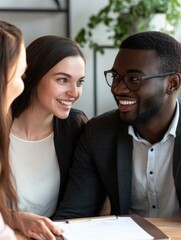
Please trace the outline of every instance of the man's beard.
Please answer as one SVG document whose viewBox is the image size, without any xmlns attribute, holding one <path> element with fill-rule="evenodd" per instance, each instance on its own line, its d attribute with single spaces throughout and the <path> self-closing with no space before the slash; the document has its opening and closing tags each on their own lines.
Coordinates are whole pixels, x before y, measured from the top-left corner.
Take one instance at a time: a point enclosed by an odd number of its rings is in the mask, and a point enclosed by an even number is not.
<svg viewBox="0 0 181 240">
<path fill-rule="evenodd" d="M 128 124 L 134 126 L 141 124 L 147 123 L 159 113 L 162 108 L 163 104 L 163 94 L 164 96 L 163 90 L 160 90 L 153 98 L 153 96 L 150 98 L 144 101 L 140 107 L 138 107 L 135 119 L 129 120 L 124 121 L 125 120 L 121 118 L 122 120 Z M 142 109 L 141 111 L 139 110 Z"/>
</svg>

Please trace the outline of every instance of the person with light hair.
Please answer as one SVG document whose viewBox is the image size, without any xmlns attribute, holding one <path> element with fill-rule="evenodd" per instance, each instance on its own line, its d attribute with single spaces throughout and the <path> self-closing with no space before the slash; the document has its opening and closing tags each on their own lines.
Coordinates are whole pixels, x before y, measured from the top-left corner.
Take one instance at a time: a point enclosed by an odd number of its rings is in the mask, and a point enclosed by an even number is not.
<svg viewBox="0 0 181 240">
<path fill-rule="evenodd" d="M 7 22 L 0 21 L 0 42 L 1 46 L 0 51 L 0 239 L 5 240 L 14 240 L 16 239 L 15 235 L 13 231 L 9 226 L 14 227 L 14 223 L 17 222 L 21 225 L 22 224 L 17 211 L 17 199 L 16 192 L 14 188 L 14 182 L 12 182 L 10 166 L 8 156 L 9 139 L 9 135 L 11 123 L 11 111 L 10 107 L 14 99 L 19 95 L 20 95 L 24 88 L 24 84 L 22 80 L 22 77 L 27 66 L 26 61 L 26 54 L 23 36 L 21 30 L 15 26 Z"/>
</svg>

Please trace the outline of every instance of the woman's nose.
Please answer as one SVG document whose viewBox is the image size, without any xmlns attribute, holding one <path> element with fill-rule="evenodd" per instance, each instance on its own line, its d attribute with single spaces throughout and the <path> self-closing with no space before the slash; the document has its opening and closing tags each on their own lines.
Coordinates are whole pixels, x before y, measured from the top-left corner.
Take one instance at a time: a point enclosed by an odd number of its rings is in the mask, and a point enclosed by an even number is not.
<svg viewBox="0 0 181 240">
<path fill-rule="evenodd" d="M 70 95 L 72 97 L 77 98 L 78 94 L 78 89 L 76 85 L 71 85 L 68 90 L 67 92 L 69 96 Z"/>
</svg>

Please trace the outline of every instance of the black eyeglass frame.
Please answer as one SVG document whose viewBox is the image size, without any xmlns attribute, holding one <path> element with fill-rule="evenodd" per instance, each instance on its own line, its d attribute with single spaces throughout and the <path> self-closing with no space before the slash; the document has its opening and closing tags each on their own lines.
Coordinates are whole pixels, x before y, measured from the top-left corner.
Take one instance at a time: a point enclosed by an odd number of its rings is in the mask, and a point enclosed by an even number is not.
<svg viewBox="0 0 181 240">
<path fill-rule="evenodd" d="M 169 72 L 157 74 L 144 75 L 139 77 L 135 76 L 139 82 L 139 86 L 138 84 L 137 88 L 131 89 L 128 85 L 128 84 L 125 80 L 125 76 L 129 76 L 129 74 L 124 74 L 126 75 L 120 76 L 117 72 L 110 70 L 106 70 L 105 72 L 104 70 L 104 75 L 107 83 L 109 87 L 110 87 L 112 88 L 112 84 L 109 84 L 109 83 L 106 76 L 107 76 L 108 73 L 112 73 L 116 75 L 117 75 L 118 79 L 120 79 L 116 82 L 118 83 L 113 87 L 116 88 L 118 86 L 121 81 L 123 81 L 123 82 L 128 89 L 132 91 L 136 91 L 140 88 L 141 84 L 142 81 L 147 79 L 156 78 L 162 77 L 170 75 L 175 74 L 175 72 Z"/>
</svg>

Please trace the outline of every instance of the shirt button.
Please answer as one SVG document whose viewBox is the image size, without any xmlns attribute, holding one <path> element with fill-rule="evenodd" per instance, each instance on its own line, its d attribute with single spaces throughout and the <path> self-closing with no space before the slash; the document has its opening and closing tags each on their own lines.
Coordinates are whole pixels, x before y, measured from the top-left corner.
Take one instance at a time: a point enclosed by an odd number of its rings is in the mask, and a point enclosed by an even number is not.
<svg viewBox="0 0 181 240">
<path fill-rule="evenodd" d="M 149 174 L 152 175 L 153 173 L 153 171 L 150 171 Z"/>
<path fill-rule="evenodd" d="M 153 205 L 152 208 L 155 209 L 156 207 L 157 206 Z"/>
<path fill-rule="evenodd" d="M 151 148 L 150 151 L 153 152 L 154 150 L 155 149 Z"/>
</svg>

